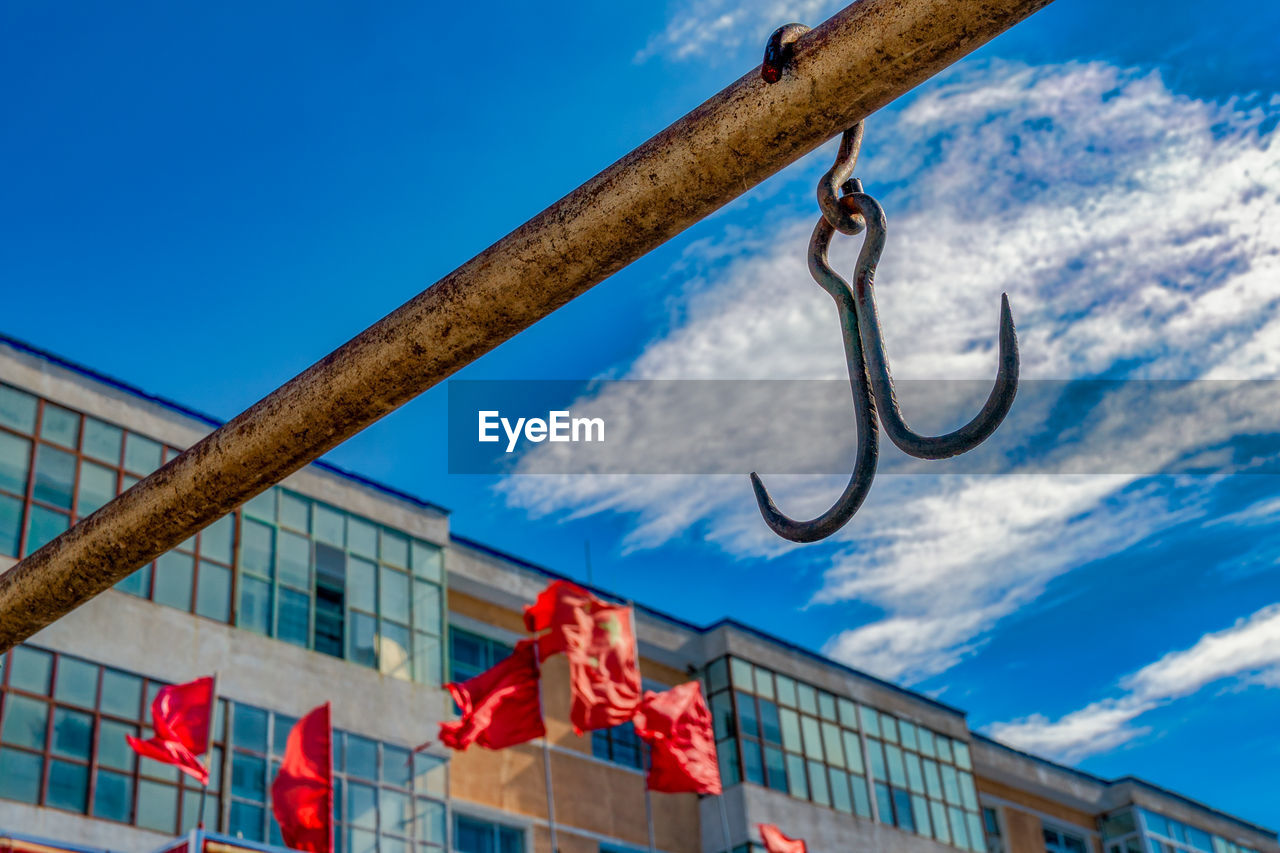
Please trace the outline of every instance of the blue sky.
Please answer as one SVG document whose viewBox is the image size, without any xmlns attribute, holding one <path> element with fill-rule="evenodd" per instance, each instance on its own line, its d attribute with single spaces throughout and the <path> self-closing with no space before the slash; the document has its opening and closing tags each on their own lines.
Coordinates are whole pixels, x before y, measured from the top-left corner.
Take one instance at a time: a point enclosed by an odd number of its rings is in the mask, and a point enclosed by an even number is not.
<svg viewBox="0 0 1280 853">
<path fill-rule="evenodd" d="M 223 418 L 232 416 L 758 63 L 764 37 L 788 19 L 816 23 L 839 5 L 819 0 L 628 2 L 460 8 L 389 2 L 369 6 L 282 2 L 263 7 L 11 2 L 0 7 L 0 72 L 8 96 L 0 132 L 2 331 Z M 924 476 L 881 478 L 860 515 L 833 541 L 787 548 L 761 525 L 745 477 L 574 479 L 449 477 L 444 453 L 445 388 L 433 390 L 330 454 L 332 461 L 452 507 L 454 530 L 580 577 L 589 541 L 595 583 L 699 622 L 730 615 L 967 708 L 972 727 L 1106 776 L 1136 774 L 1264 824 L 1280 826 L 1274 722 L 1280 712 L 1280 506 L 1273 476 Z M 1011 294 L 1028 378 L 1276 379 L 1280 372 L 1280 142 L 1280 8 L 1270 4 L 1061 0 L 871 120 L 860 175 L 885 206 L 891 227 L 878 291 L 896 375 L 917 379 L 989 377 L 998 293 Z M 803 246 L 815 215 L 812 188 L 832 154 L 824 148 L 463 371 L 469 379 L 839 377 L 841 351 L 828 304 L 804 272 Z M 1224 415 L 1195 434 L 1165 430 L 1152 412 L 1148 467 L 1270 427 Z M 779 504 L 794 514 L 823 508 L 840 486 L 830 479 L 774 478 Z"/>
</svg>

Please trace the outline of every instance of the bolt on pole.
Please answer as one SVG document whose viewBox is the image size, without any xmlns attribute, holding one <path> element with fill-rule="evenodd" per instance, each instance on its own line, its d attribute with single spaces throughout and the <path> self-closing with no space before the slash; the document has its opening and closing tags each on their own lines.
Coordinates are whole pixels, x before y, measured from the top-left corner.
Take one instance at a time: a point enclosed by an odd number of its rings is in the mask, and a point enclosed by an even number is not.
<svg viewBox="0 0 1280 853">
<path fill-rule="evenodd" d="M 78 524 L 0 575 L 0 652 L 11 648 L 221 517 L 484 354 L 1048 4 L 1052 0 L 858 0 L 800 38 L 780 81 L 766 84 L 756 68 L 554 204 L 324 358 Z"/>
</svg>

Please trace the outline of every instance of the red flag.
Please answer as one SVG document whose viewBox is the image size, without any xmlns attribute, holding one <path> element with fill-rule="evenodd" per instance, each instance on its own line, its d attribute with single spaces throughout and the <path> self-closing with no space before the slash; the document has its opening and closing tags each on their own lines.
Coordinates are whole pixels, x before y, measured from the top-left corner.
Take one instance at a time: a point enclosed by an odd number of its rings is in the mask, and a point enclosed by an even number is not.
<svg viewBox="0 0 1280 853">
<path fill-rule="evenodd" d="M 184 684 L 166 686 L 160 690 L 152 704 L 151 710 L 155 736 L 144 741 L 127 734 L 126 741 L 138 754 L 164 763 L 173 764 L 205 785 L 209 779 L 209 771 L 196 758 L 208 750 L 214 695 L 214 679 L 209 675 Z"/>
<path fill-rule="evenodd" d="M 682 684 L 661 693 L 647 691 L 634 719 L 637 735 L 651 746 L 651 761 L 647 785 L 650 790 L 674 793 L 685 792 L 720 795 L 722 791 L 711 716 L 702 695 L 699 683 L 695 681 Z"/>
<path fill-rule="evenodd" d="M 284 758 L 271 787 L 272 809 L 286 847 L 307 853 L 331 853 L 333 837 L 332 815 L 333 811 L 332 740 L 330 706 L 327 702 L 311 711 L 294 725 L 288 737 Z"/>
<path fill-rule="evenodd" d="M 577 624 L 564 627 L 569 663 L 572 701 L 569 716 L 576 733 L 613 727 L 631 719 L 640 703 L 641 695 L 641 678 L 637 663 L 637 653 L 632 624 L 632 610 L 627 607 L 599 603 L 589 615 L 580 611 Z"/>
<path fill-rule="evenodd" d="M 759 824 L 758 826 L 765 846 L 768 853 L 806 853 L 806 844 L 803 840 L 787 838 L 776 826 L 769 824 Z"/>
<path fill-rule="evenodd" d="M 450 683 L 445 685 L 462 711 L 461 720 L 440 722 L 439 740 L 452 749 L 463 750 L 473 743 L 495 750 L 525 742 L 545 735 L 539 692 L 539 670 L 532 640 L 523 640 L 517 644 L 512 654 L 488 670 L 460 684 Z"/>
<path fill-rule="evenodd" d="M 561 580 L 552 583 L 540 594 L 534 604 L 525 608 L 525 623 L 529 631 L 542 635 L 537 638 L 539 658 L 544 659 L 562 651 L 569 659 L 572 697 L 571 720 L 577 733 L 616 726 L 630 719 L 640 702 L 641 686 L 630 608 L 604 602 L 576 584 Z"/>
</svg>

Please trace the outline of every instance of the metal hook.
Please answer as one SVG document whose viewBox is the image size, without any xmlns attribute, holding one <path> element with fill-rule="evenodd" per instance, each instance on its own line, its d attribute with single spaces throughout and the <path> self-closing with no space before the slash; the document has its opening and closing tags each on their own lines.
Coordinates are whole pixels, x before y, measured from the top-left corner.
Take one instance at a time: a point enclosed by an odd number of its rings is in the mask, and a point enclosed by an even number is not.
<svg viewBox="0 0 1280 853">
<path fill-rule="evenodd" d="M 767 43 L 761 70 L 761 78 L 768 84 L 776 83 L 781 79 L 783 69 L 790 61 L 794 54 L 794 44 L 797 39 L 811 29 L 807 26 L 797 23 L 792 23 L 780 27 L 772 33 Z"/>
<path fill-rule="evenodd" d="M 832 508 L 810 521 L 796 521 L 782 514 L 777 508 L 757 473 L 752 472 L 750 477 L 760 511 L 767 525 L 781 537 L 799 543 L 813 542 L 828 537 L 844 526 L 860 507 L 870 489 L 877 468 L 879 446 L 876 402 L 870 388 L 866 362 L 860 336 L 857 309 L 851 288 L 829 265 L 828 252 L 831 239 L 837 229 L 824 217 L 820 217 L 812 235 L 809 247 L 809 270 L 815 280 L 836 302 L 840 319 L 846 360 L 854 406 L 858 440 L 857 454 L 853 473 L 846 487 Z M 878 245 L 874 245 L 873 235 L 869 232 L 858 260 L 861 269 L 863 256 L 873 251 L 877 256 L 883 244 L 883 230 L 880 230 Z"/>
<path fill-rule="evenodd" d="M 834 534 L 857 512 L 869 491 L 877 468 L 880 423 L 896 446 L 908 454 L 923 459 L 942 459 L 971 450 L 991 435 L 1007 414 L 1016 395 L 1019 371 L 1018 344 L 1007 295 L 1002 293 L 999 364 L 995 385 L 981 411 L 965 426 L 941 436 L 925 437 L 910 430 L 901 414 L 885 352 L 873 290 L 875 272 L 885 243 L 886 219 L 882 208 L 852 176 L 864 130 L 861 122 L 844 132 L 836 162 L 819 183 L 817 196 L 822 213 L 809 243 L 809 269 L 812 276 L 835 300 L 840 319 L 858 436 L 857 456 L 851 479 L 832 508 L 810 521 L 798 522 L 780 513 L 755 471 L 750 477 L 761 514 L 769 527 L 780 536 L 794 542 L 813 542 Z M 852 287 L 831 268 L 828 257 L 830 242 L 836 231 L 853 235 L 863 230 L 867 232 L 858 256 Z M 781 42 L 782 27 L 769 43 Z M 766 52 L 766 71 L 771 54 Z M 837 198 L 837 187 L 845 193 Z"/>
<path fill-rule="evenodd" d="M 854 285 L 858 322 L 872 389 L 886 435 L 904 452 L 917 458 L 934 460 L 948 458 L 971 450 L 988 438 L 998 427 L 1010 410 L 1017 392 L 1020 365 L 1017 337 L 1007 294 L 1002 294 L 999 333 L 999 364 L 995 383 L 981 411 L 964 426 L 940 436 L 923 436 L 910 429 L 902 416 L 887 361 L 873 290 L 874 277 L 880 252 L 868 253 L 866 247 L 874 242 L 883 247 L 885 226 L 884 212 L 878 202 L 869 195 L 859 192 L 840 198 L 841 208 L 858 212 L 869 230 L 863 252 L 859 255 Z"/>
</svg>

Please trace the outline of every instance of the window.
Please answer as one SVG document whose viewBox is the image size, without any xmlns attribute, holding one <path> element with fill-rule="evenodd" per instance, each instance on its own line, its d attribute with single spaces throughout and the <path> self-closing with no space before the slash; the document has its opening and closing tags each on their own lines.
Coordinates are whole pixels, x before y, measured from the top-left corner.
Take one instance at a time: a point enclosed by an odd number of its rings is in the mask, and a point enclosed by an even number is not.
<svg viewBox="0 0 1280 853">
<path fill-rule="evenodd" d="M 195 781 L 173 767 L 137 757 L 126 743 L 125 736 L 151 737 L 150 703 L 164 683 L 73 657 L 22 644 L 0 658 L 4 664 L 0 684 L 0 767 L 0 797 L 143 827 L 172 835 L 197 826 L 202 791 Z M 203 819 L 210 828 L 221 829 L 221 768 L 225 742 L 225 702 L 218 703 L 210 752 L 205 758 L 212 771 Z M 56 435 L 68 441 L 72 438 L 65 427 Z"/>
<path fill-rule="evenodd" d="M 351 660 L 400 679 L 438 685 L 442 679 L 443 572 L 440 548 L 284 489 L 275 486 L 244 504 L 240 551 L 239 625 L 298 646 Z"/>
<path fill-rule="evenodd" d="M 0 385 L 0 555 L 19 557 L 30 553 L 109 501 L 161 465 L 162 459 L 178 452 L 148 438 L 41 399 L 17 389 Z M 236 516 L 226 516 L 154 563 L 144 567 L 116 585 L 123 591 L 223 622 L 231 620 L 232 561 Z"/>
<path fill-rule="evenodd" d="M 459 853 L 525 853 L 524 831 L 518 828 L 483 820 L 455 812 L 454 817 L 454 826 L 453 849 Z"/>
<path fill-rule="evenodd" d="M 466 681 L 487 670 L 512 653 L 512 647 L 501 642 L 454 626 L 449 626 L 450 681 L 457 682 Z"/>
<path fill-rule="evenodd" d="M 1069 831 L 1045 825 L 1043 829 L 1043 836 L 1047 853 L 1086 853 L 1088 847 L 1084 838 Z"/>
<path fill-rule="evenodd" d="M 592 731 L 592 754 L 597 758 L 637 769 L 643 769 L 644 759 L 642 745 L 632 723 L 628 721 L 612 728 Z"/>
<path fill-rule="evenodd" d="M 967 743 L 732 656 L 711 662 L 705 672 L 708 702 L 713 718 L 723 781 L 726 786 L 744 781 L 770 788 L 865 819 L 871 819 L 873 798 L 878 821 L 976 853 L 985 852 L 984 833 Z"/>
</svg>

